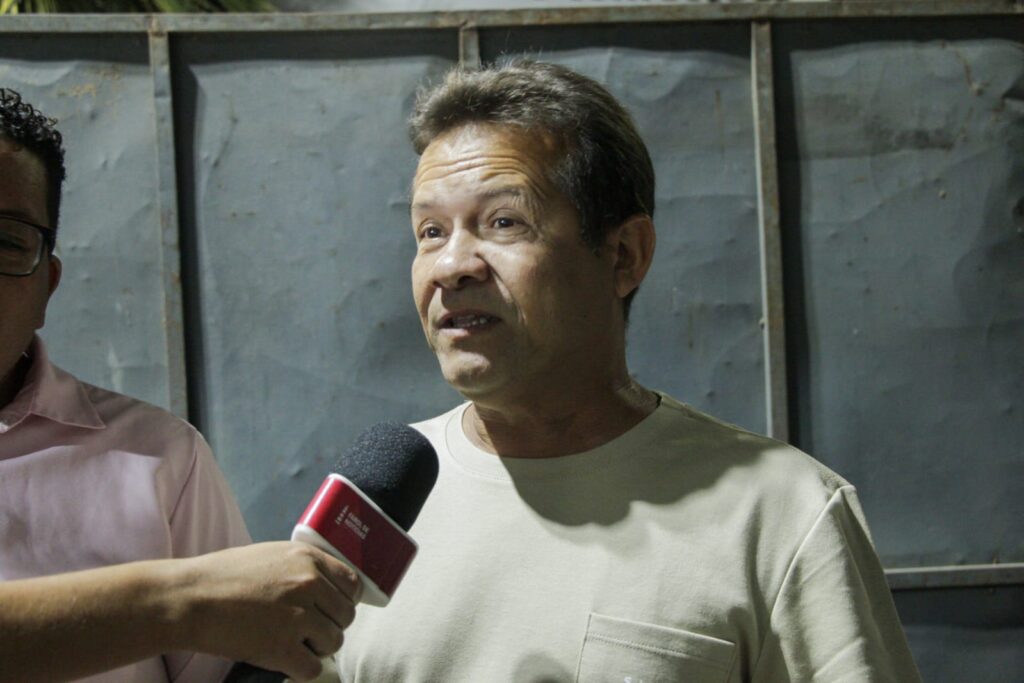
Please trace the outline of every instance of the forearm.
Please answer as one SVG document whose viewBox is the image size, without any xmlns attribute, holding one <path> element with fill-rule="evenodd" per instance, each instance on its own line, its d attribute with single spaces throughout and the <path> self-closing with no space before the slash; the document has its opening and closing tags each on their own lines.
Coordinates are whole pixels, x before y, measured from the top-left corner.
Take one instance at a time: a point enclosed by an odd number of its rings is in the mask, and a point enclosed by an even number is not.
<svg viewBox="0 0 1024 683">
<path fill-rule="evenodd" d="M 195 557 L 139 562 L 41 578 L 0 583 L 0 683 L 47 682 L 82 677 L 172 651 L 195 651 L 253 663 L 269 670 L 286 672 L 293 680 L 307 681 L 320 673 L 320 655 L 330 654 L 340 647 L 343 629 L 353 620 L 359 592 L 358 578 L 346 564 L 311 546 L 289 542 L 270 542 L 224 550 Z"/>
<path fill-rule="evenodd" d="M 188 649 L 188 609 L 175 596 L 187 583 L 187 562 L 146 561 L 53 576 L 0 583 L 0 683 L 60 681 L 91 675 L 173 650 Z"/>
</svg>

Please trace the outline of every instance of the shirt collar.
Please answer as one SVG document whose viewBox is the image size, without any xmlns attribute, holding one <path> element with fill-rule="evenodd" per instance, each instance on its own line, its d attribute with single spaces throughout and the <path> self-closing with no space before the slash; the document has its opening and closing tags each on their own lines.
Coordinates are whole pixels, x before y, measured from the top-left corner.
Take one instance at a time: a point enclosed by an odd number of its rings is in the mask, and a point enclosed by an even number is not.
<svg viewBox="0 0 1024 683">
<path fill-rule="evenodd" d="M 106 426 L 88 396 L 84 387 L 75 377 L 50 363 L 43 341 L 36 335 L 28 351 L 31 358 L 31 365 L 21 389 L 12 401 L 0 410 L 0 434 L 13 428 L 31 414 L 65 425 L 91 429 L 101 429 Z"/>
</svg>

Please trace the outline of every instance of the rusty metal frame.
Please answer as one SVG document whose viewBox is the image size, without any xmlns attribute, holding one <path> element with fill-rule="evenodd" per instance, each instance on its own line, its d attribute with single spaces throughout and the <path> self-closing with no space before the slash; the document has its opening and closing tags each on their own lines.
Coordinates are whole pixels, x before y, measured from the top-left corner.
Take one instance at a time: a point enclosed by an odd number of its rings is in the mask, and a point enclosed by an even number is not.
<svg viewBox="0 0 1024 683">
<path fill-rule="evenodd" d="M 767 424 L 772 437 L 788 440 L 788 418 L 781 248 L 783 218 L 779 210 L 779 181 L 775 124 L 775 97 L 772 60 L 771 22 L 792 20 L 895 19 L 999 16 L 1024 18 L 1024 0 L 816 0 L 804 2 L 751 2 L 686 4 L 667 6 L 358 14 L 326 13 L 199 15 L 28 15 L 0 17 L 0 34 L 94 34 L 147 33 L 154 90 L 158 188 L 164 292 L 164 316 L 168 356 L 170 405 L 173 412 L 185 416 L 188 410 L 184 319 L 180 275 L 179 223 L 169 38 L 172 34 L 266 32 L 331 32 L 365 30 L 413 30 L 458 29 L 460 65 L 471 67 L 480 65 L 480 29 L 524 26 L 562 26 L 665 22 L 750 22 L 751 30 L 752 105 L 755 125 L 765 365 Z M 885 571 L 892 591 L 1024 584 L 1024 563 L 1005 564 L 896 568 Z"/>
<path fill-rule="evenodd" d="M 166 341 L 168 376 L 168 408 L 182 419 L 188 419 L 188 395 L 185 350 L 184 310 L 182 301 L 180 236 L 174 136 L 173 105 L 169 41 L 167 32 L 153 30 L 148 33 L 150 68 L 153 87 L 156 154 L 157 205 L 160 225 L 160 258 L 163 286 L 163 323 Z"/>
<path fill-rule="evenodd" d="M 147 32 L 151 30 L 165 33 L 295 31 L 319 31 L 458 28 L 470 25 L 480 28 L 499 27 L 620 23 L 845 19 L 866 18 L 971 17 L 1001 15 L 1024 16 L 1024 0 L 815 0 L 804 2 L 766 2 L 700 3 L 665 6 L 460 11 L 450 12 L 406 12 L 355 14 L 337 13 L 294 13 L 171 15 L 17 15 L 0 17 L 0 32 L 99 33 Z"/>
<path fill-rule="evenodd" d="M 770 437 L 789 442 L 789 428 L 781 229 L 778 164 L 776 146 L 775 101 L 771 24 L 764 21 L 754 21 L 751 28 L 751 56 L 753 117 L 755 125 L 755 141 L 762 299 L 762 319 L 767 422 Z"/>
<path fill-rule="evenodd" d="M 1024 584 L 1024 563 L 1008 563 L 1004 564 L 963 565 L 888 569 L 885 573 L 890 589 L 894 591 L 953 588 L 968 588 L 1016 585 Z"/>
<path fill-rule="evenodd" d="M 479 36 L 479 32 L 475 25 L 468 24 L 460 27 L 459 34 L 459 62 L 461 66 L 469 68 L 478 68 L 481 64 L 481 58 Z"/>
</svg>

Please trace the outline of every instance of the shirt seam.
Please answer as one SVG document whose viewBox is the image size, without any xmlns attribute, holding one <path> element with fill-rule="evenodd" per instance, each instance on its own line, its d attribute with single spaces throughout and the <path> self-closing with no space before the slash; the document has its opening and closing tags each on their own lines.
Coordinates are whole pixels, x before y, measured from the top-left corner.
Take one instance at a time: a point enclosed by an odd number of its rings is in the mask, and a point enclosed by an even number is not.
<svg viewBox="0 0 1024 683">
<path fill-rule="evenodd" d="M 639 642 L 632 641 L 596 634 L 590 634 L 590 639 L 609 643 L 633 649 L 684 659 L 692 659 L 701 661 L 724 671 L 730 669 L 730 663 L 726 663 L 706 656 L 693 653 L 680 651 Z"/>
<path fill-rule="evenodd" d="M 537 474 L 520 472 L 519 476 L 532 481 L 548 481 L 554 479 L 575 479 L 590 476 L 616 464 L 620 456 L 616 453 L 605 453 L 601 455 L 602 467 L 594 469 L 594 463 L 578 463 L 568 466 L 561 470 Z M 464 463 L 453 446 L 448 434 L 449 421 L 444 422 L 442 436 L 448 460 L 454 463 L 459 470 L 469 477 L 515 487 L 515 478 L 510 474 L 503 476 L 481 471 Z M 634 445 L 632 452 L 643 453 L 648 445 L 656 440 L 661 430 L 650 434 L 647 438 Z M 461 422 L 463 414 L 470 404 L 468 401 L 457 409 L 450 419 L 457 419 L 459 424 L 455 425 L 455 429 L 462 429 Z M 624 436 L 637 428 L 638 424 L 617 438 Z M 463 431 L 463 438 L 475 448 L 468 438 Z M 502 456 L 495 454 L 488 454 L 500 460 Z M 679 410 L 674 406 L 668 405 L 666 409 Z M 666 405 L 662 402 L 656 410 L 660 410 Z M 575 453 L 564 457 L 573 457 L 581 453 Z"/>
<path fill-rule="evenodd" d="M 168 526 L 173 529 L 178 510 L 197 468 L 199 459 L 198 452 L 198 441 L 192 433 L 192 455 L 188 473 L 180 490 L 179 491 L 170 515 L 168 518 Z"/>
<path fill-rule="evenodd" d="M 503 477 L 480 472 L 465 465 L 456 454 L 456 449 L 449 436 L 449 428 L 453 420 L 461 421 L 464 413 L 470 404 L 469 402 L 464 402 L 449 412 L 448 417 L 441 425 L 441 436 L 446 454 L 446 459 L 453 464 L 461 473 L 472 478 L 477 478 L 489 482 L 508 485 L 512 484 L 510 479 Z M 456 425 L 455 429 L 461 429 L 461 425 Z"/>
<path fill-rule="evenodd" d="M 758 656 L 753 665 L 751 671 L 756 672 L 763 655 L 766 641 L 772 631 L 771 626 L 774 619 L 774 614 L 780 598 L 795 570 L 795 565 L 803 550 L 831 508 L 835 500 L 842 495 L 845 489 L 856 490 L 853 485 L 847 484 L 837 488 L 828 499 L 810 526 L 793 554 L 771 605 L 768 616 L 766 631 L 759 644 Z"/>
<path fill-rule="evenodd" d="M 160 655 L 164 665 L 165 671 L 167 675 L 169 683 L 174 683 L 180 679 L 194 659 L 198 653 L 192 652 L 185 661 L 176 675 L 172 676 L 169 670 L 169 663 L 167 655 Z"/>
</svg>

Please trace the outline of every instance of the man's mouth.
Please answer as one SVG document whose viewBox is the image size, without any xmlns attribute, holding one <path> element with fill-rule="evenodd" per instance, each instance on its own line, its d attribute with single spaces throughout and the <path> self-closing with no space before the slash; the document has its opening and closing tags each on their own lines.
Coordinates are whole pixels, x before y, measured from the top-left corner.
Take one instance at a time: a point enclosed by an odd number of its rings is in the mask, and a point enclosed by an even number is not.
<svg viewBox="0 0 1024 683">
<path fill-rule="evenodd" d="M 499 321 L 499 318 L 487 314 L 477 313 L 465 313 L 448 315 L 443 318 L 440 325 L 440 329 L 471 329 L 480 328 Z"/>
</svg>

